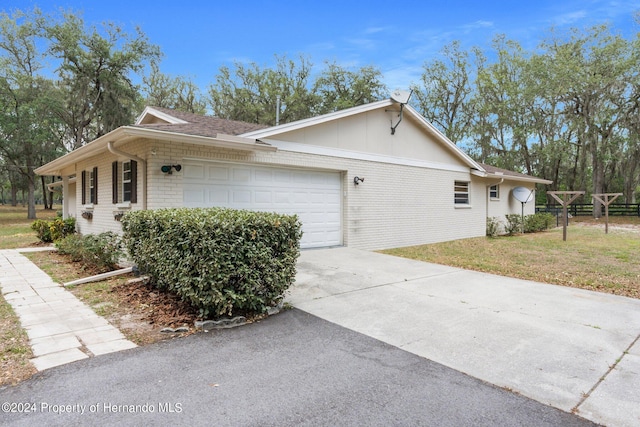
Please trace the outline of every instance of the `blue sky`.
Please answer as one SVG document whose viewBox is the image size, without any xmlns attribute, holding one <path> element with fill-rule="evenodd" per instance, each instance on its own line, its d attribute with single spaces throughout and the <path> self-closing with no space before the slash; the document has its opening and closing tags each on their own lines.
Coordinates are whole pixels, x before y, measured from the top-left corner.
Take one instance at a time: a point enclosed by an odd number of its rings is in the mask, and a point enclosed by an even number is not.
<svg viewBox="0 0 640 427">
<path fill-rule="evenodd" d="M 1 8 L 8 12 L 13 9 L 28 9 L 37 6 L 47 13 L 62 8 L 81 12 L 87 24 L 96 25 L 107 20 L 123 25 L 128 31 L 139 25 L 152 42 L 160 46 L 165 55 L 160 68 L 165 74 L 189 76 L 205 91 L 222 65 L 233 67 L 234 61 L 254 62 L 263 67 L 272 66 L 276 54 L 296 59 L 301 53 L 312 60 L 315 71 L 321 71 L 325 60 L 347 67 L 375 66 L 382 71 L 385 82 L 390 89 L 407 89 L 410 83 L 418 81 L 423 64 L 436 56 L 442 47 L 453 40 L 460 40 L 465 48 L 475 45 L 488 49 L 495 34 L 503 34 L 529 48 L 534 48 L 552 26 L 562 30 L 570 27 L 587 28 L 593 25 L 608 22 L 625 37 L 633 37 L 640 29 L 633 19 L 634 11 L 640 11 L 640 1 L 582 0 L 492 1 L 468 0 L 433 1 L 325 0 L 321 1 L 221 0 L 148 1 L 140 0 L 4 0 Z"/>
</svg>

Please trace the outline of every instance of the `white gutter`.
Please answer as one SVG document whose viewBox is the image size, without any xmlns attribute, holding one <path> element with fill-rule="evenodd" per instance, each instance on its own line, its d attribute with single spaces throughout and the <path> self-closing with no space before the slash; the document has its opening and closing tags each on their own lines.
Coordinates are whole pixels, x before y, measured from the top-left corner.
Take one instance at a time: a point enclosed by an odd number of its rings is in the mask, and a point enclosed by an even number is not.
<svg viewBox="0 0 640 427">
<path fill-rule="evenodd" d="M 109 141 L 107 144 L 108 151 L 115 155 L 127 158 L 127 159 L 136 161 L 141 164 L 142 178 L 142 209 L 145 210 L 147 209 L 147 164 L 145 160 L 132 154 L 128 153 L 118 150 L 113 147 L 113 142 Z"/>
<path fill-rule="evenodd" d="M 73 164 L 90 157 L 104 153 L 106 141 L 117 141 L 118 145 L 129 139 L 140 138 L 167 141 L 176 141 L 208 147 L 214 147 L 248 151 L 276 151 L 277 148 L 261 141 L 224 134 L 216 134 L 217 137 L 192 135 L 181 133 L 131 126 L 123 126 L 104 135 L 84 146 L 70 152 L 34 170 L 39 175 L 63 175 L 63 169 Z M 127 153 L 124 157 L 131 157 Z"/>
<path fill-rule="evenodd" d="M 64 182 L 63 180 L 62 180 L 47 184 L 47 189 L 51 192 L 53 192 L 55 187 L 58 187 L 63 186 Z M 71 177 L 73 178 L 69 178 L 69 183 L 73 183 L 76 182 L 76 177 Z"/>
</svg>

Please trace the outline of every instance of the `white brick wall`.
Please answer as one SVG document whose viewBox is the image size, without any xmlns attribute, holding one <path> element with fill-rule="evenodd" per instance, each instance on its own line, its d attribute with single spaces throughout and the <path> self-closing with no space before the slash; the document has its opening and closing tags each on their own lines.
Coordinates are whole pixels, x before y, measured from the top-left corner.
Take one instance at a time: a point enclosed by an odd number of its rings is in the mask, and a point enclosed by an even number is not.
<svg viewBox="0 0 640 427">
<path fill-rule="evenodd" d="M 232 150 L 207 148 L 178 142 L 155 141 L 150 143 L 132 142 L 117 148 L 147 160 L 147 208 L 180 207 L 182 203 L 182 173 L 162 174 L 161 165 L 181 164 L 187 159 L 216 160 L 230 162 L 343 171 L 343 240 L 345 245 L 366 249 L 379 249 L 437 242 L 484 235 L 487 207 L 485 203 L 486 183 L 467 172 L 455 172 L 320 155 L 304 154 L 281 150 L 276 152 L 244 152 Z M 108 152 L 78 164 L 77 201 L 81 202 L 81 185 L 80 170 L 98 167 L 99 202 L 94 207 L 92 220 L 81 219 L 82 206 L 78 205 L 78 225 L 81 233 L 96 233 L 109 230 L 120 232 L 120 223 L 113 218 L 113 212 L 117 210 L 111 200 L 111 163 L 118 158 Z M 471 208 L 455 208 L 453 201 L 454 180 L 470 181 Z M 131 206 L 131 210 L 142 209 L 142 165 L 138 167 L 138 203 Z M 355 187 L 353 183 L 354 176 L 364 177 L 366 181 Z"/>
<path fill-rule="evenodd" d="M 507 183 L 502 183 L 500 186 L 500 192 L 499 199 L 495 200 L 489 199 L 489 189 L 487 188 L 488 207 L 487 208 L 487 217 L 496 217 L 504 225 L 506 222 L 505 214 L 522 214 L 522 204 L 512 196 L 512 189 L 519 186 L 524 186 L 530 189 L 534 189 L 534 185 L 526 185 Z M 524 215 L 531 215 L 535 213 L 535 190 L 533 201 L 529 202 L 524 205 Z M 500 232 L 504 232 L 504 227 L 502 227 Z"/>
<path fill-rule="evenodd" d="M 77 164 L 76 197 L 76 220 L 78 231 L 84 234 L 96 234 L 107 231 L 122 233 L 120 222 L 114 219 L 114 212 L 142 209 L 143 202 L 142 189 L 142 165 L 139 164 L 137 189 L 138 193 L 138 203 L 131 204 L 129 209 L 120 209 L 112 203 L 112 188 L 111 184 L 112 174 L 112 162 L 129 160 L 106 152 Z M 98 203 L 93 205 L 93 209 L 86 208 L 88 205 L 82 205 L 82 181 L 81 174 L 82 170 L 91 171 L 94 167 L 98 167 Z M 137 142 L 117 148 L 142 158 L 146 158 L 143 151 L 144 144 Z M 84 219 L 81 215 L 83 211 L 90 211 L 94 213 L 92 219 Z"/>
</svg>

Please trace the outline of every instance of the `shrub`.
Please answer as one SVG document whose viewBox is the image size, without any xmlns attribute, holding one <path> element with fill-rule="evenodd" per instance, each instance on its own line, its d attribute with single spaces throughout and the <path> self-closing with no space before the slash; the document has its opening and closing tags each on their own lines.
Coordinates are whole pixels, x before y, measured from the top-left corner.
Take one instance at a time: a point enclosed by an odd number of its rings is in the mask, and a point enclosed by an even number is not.
<svg viewBox="0 0 640 427">
<path fill-rule="evenodd" d="M 57 217 L 50 221 L 42 220 L 35 220 L 30 227 L 36 232 L 38 239 L 45 243 L 55 242 L 71 234 L 75 233 L 75 218 L 71 217 L 63 220 L 61 217 Z"/>
<path fill-rule="evenodd" d="M 125 246 L 129 254 L 140 270 L 149 275 L 157 287 L 171 291 L 198 309 L 202 317 L 228 315 L 238 310 L 265 312 L 269 306 L 279 303 L 294 279 L 296 261 L 299 255 L 299 243 L 302 233 L 297 216 L 217 208 L 203 209 L 189 209 L 184 208 L 128 212 L 122 219 Z"/>
<path fill-rule="evenodd" d="M 489 217 L 487 218 L 486 227 L 486 235 L 489 237 L 495 237 L 499 234 L 501 227 L 501 221 L 496 217 Z"/>
<path fill-rule="evenodd" d="M 70 235 L 65 238 L 58 241 L 56 245 L 60 253 L 69 255 L 74 262 L 80 262 L 86 267 L 94 270 L 103 271 L 110 271 L 117 267 L 118 260 L 123 256 L 122 245 L 120 237 L 114 233 L 110 232 L 106 232 L 96 235 L 91 234 L 82 236 L 76 234 Z"/>
<path fill-rule="evenodd" d="M 520 214 L 509 214 L 505 215 L 506 219 L 505 230 L 508 235 L 513 235 L 522 232 L 522 218 Z"/>
<path fill-rule="evenodd" d="M 535 214 L 526 216 L 524 226 L 526 234 L 527 233 L 537 232 L 546 230 L 554 226 L 555 220 L 555 216 L 550 213 L 537 213 Z"/>
</svg>

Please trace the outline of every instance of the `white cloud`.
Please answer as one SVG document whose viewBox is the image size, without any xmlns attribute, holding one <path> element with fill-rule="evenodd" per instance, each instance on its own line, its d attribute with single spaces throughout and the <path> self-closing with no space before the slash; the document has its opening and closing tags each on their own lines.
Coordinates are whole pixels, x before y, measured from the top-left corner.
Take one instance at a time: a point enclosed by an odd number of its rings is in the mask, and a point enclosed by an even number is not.
<svg viewBox="0 0 640 427">
<path fill-rule="evenodd" d="M 382 32 L 387 32 L 393 29 L 393 27 L 387 26 L 383 27 L 373 27 L 367 28 L 364 30 L 364 34 L 374 34 Z"/>
<path fill-rule="evenodd" d="M 461 26 L 461 29 L 467 33 L 478 29 L 492 28 L 495 24 L 491 21 L 490 21 L 479 20 L 474 22 L 467 24 Z"/>
<path fill-rule="evenodd" d="M 422 67 L 420 66 L 405 64 L 407 65 L 398 65 L 391 69 L 383 70 L 383 83 L 392 91 L 396 89 L 407 90 L 411 84 L 419 82 L 422 71 Z"/>
<path fill-rule="evenodd" d="M 587 12 L 584 10 L 580 10 L 578 11 L 570 12 L 555 16 L 552 20 L 553 24 L 561 26 L 566 25 L 571 25 L 579 21 L 583 20 L 587 16 Z"/>
<path fill-rule="evenodd" d="M 365 50 L 373 50 L 377 47 L 378 43 L 374 39 L 366 38 L 351 38 L 346 40 L 349 44 L 358 49 Z"/>
</svg>

